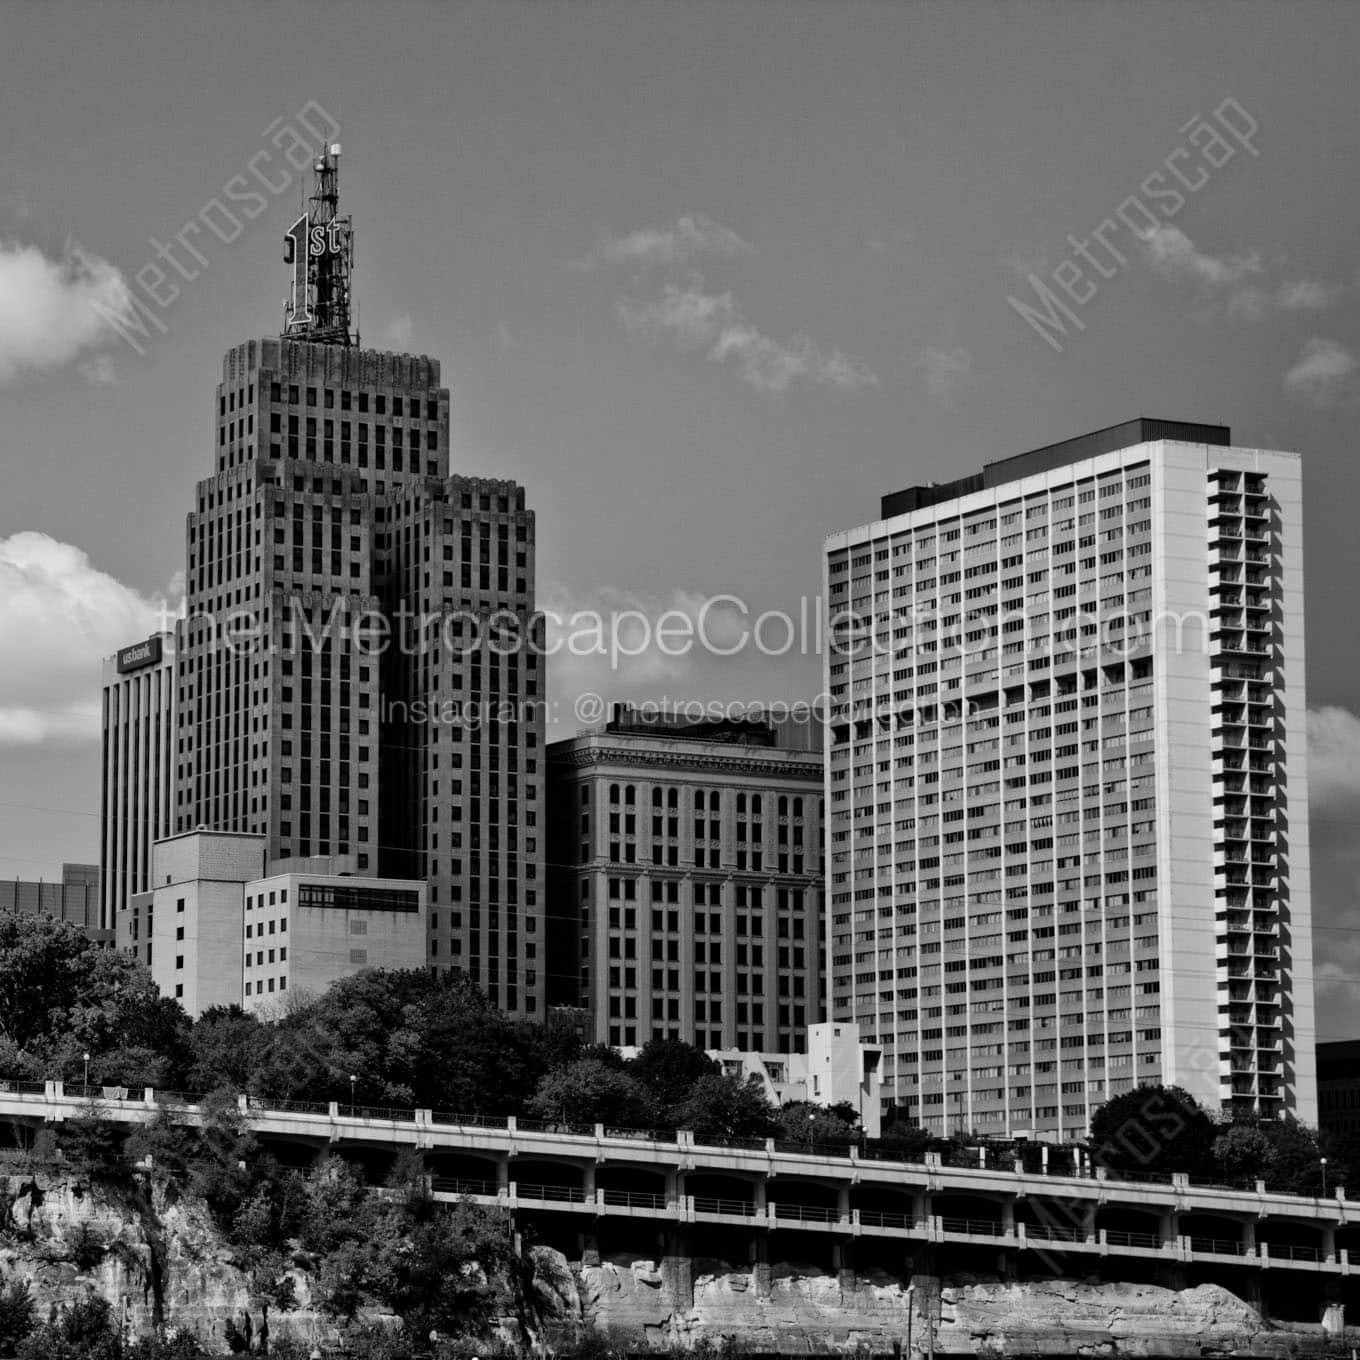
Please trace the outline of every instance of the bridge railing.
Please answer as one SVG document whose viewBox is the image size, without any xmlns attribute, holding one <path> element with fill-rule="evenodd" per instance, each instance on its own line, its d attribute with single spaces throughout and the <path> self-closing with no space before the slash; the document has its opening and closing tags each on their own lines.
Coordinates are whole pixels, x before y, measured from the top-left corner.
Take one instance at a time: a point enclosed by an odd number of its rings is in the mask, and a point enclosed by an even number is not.
<svg viewBox="0 0 1360 1360">
<path fill-rule="evenodd" d="M 1019 1156 L 1013 1148 L 978 1147 L 912 1151 L 868 1142 L 824 1144 L 783 1139 L 737 1138 L 572 1121 L 543 1121 L 496 1114 L 465 1113 L 251 1096 L 242 1101 L 245 1113 L 292 1113 L 310 1116 L 455 1127 L 532 1133 L 581 1138 L 600 1137 L 673 1147 L 679 1144 L 738 1151 L 755 1151 L 915 1166 L 938 1166 L 965 1171 L 989 1171 L 1055 1178 L 1092 1177 L 1114 1187 L 1121 1183 L 1154 1186 L 1178 1185 L 1197 1189 L 1265 1193 L 1277 1198 L 1345 1203 L 1344 1187 L 1338 1186 L 1327 1196 L 1293 1194 L 1282 1190 L 1265 1191 L 1262 1182 L 1229 1181 L 1122 1170 L 1112 1174 L 1079 1158 L 1068 1149 L 1050 1149 L 1051 1156 L 1035 1158 L 1032 1146 Z M 146 1088 L 120 1088 L 0 1077 L 0 1094 L 51 1099 L 65 1097 L 110 1103 L 186 1109 L 203 1103 L 205 1094 Z"/>
<path fill-rule="evenodd" d="M 430 1123 L 441 1126 L 495 1129 L 502 1130 L 508 1128 L 508 1117 L 504 1115 L 490 1115 L 457 1113 L 434 1110 L 430 1112 Z"/>
<path fill-rule="evenodd" d="M 704 1196 L 693 1196 L 692 1201 L 694 1210 L 699 1213 L 751 1217 L 757 1216 L 756 1206 L 750 1201 Z"/>
</svg>

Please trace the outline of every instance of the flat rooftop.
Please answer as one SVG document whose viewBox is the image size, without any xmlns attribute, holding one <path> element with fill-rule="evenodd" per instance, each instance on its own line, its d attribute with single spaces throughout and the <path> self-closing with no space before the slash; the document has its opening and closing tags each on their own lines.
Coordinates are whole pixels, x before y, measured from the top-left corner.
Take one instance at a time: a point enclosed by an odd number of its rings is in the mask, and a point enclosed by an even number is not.
<svg viewBox="0 0 1360 1360">
<path fill-rule="evenodd" d="M 919 485 L 886 495 L 881 498 L 881 518 L 887 519 L 1109 452 L 1159 440 L 1226 446 L 1232 442 L 1229 426 L 1140 418 L 986 464 L 981 472 L 948 483 Z"/>
</svg>

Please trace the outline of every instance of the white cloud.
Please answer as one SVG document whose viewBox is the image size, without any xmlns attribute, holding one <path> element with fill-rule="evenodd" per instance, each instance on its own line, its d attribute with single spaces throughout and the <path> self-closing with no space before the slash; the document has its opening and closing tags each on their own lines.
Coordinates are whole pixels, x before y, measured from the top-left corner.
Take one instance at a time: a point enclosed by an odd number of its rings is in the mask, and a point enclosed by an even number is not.
<svg viewBox="0 0 1360 1360">
<path fill-rule="evenodd" d="M 602 233 L 594 250 L 578 264 L 588 268 L 603 264 L 646 267 L 686 264 L 702 256 L 733 256 L 754 253 L 754 248 L 734 231 L 701 214 L 686 215 L 666 226 L 643 228 L 623 236 Z"/>
<path fill-rule="evenodd" d="M 1167 223 L 1140 234 L 1152 268 L 1165 277 L 1176 280 L 1190 279 L 1212 287 L 1221 287 L 1259 276 L 1265 271 L 1257 252 L 1227 257 L 1216 257 L 1198 250 L 1185 232 Z"/>
<path fill-rule="evenodd" d="M 1308 769 L 1310 805 L 1315 810 L 1360 803 L 1360 718 L 1340 706 L 1330 706 L 1308 712 Z"/>
<path fill-rule="evenodd" d="M 117 373 L 110 357 L 105 354 L 97 354 L 92 359 L 77 364 L 77 370 L 90 384 L 98 386 L 109 386 L 116 385 L 118 381 Z"/>
<path fill-rule="evenodd" d="M 1278 270 L 1278 262 L 1272 267 L 1254 250 L 1234 255 L 1216 256 L 1200 250 L 1183 230 L 1167 223 L 1140 234 L 1150 267 L 1162 277 L 1174 282 L 1191 283 L 1209 295 L 1224 299 L 1229 316 L 1257 322 L 1277 313 L 1322 310 L 1338 301 L 1343 292 L 1313 280 L 1271 278 Z"/>
<path fill-rule="evenodd" d="M 732 363 L 745 381 L 761 390 L 781 392 L 798 380 L 850 389 L 878 383 L 877 377 L 867 366 L 837 350 L 823 352 L 805 335 L 798 334 L 782 342 L 762 333 L 746 319 L 730 291 L 717 294 L 705 293 L 703 280 L 697 276 L 683 287 L 669 282 L 658 300 L 642 303 L 626 299 L 619 304 L 619 316 L 628 327 L 672 334 L 684 348 L 705 350 L 707 358 L 716 363 Z"/>
<path fill-rule="evenodd" d="M 924 346 L 917 357 L 917 367 L 921 369 L 929 394 L 948 409 L 954 409 L 960 394 L 977 382 L 972 355 L 960 345 L 945 349 L 932 346 Z"/>
<path fill-rule="evenodd" d="M 0 540 L 0 744 L 33 743 L 55 738 L 87 739 L 99 732 L 101 660 L 119 648 L 142 639 L 164 625 L 163 602 L 149 599 L 96 568 L 82 550 L 37 532 L 21 532 Z"/>
<path fill-rule="evenodd" d="M 73 248 L 60 260 L 50 259 L 35 247 L 0 241 L 0 381 L 10 380 L 23 371 L 55 368 L 98 346 L 113 335 L 107 315 L 124 313 L 130 302 L 129 292 L 120 271 L 108 262 Z"/>
<path fill-rule="evenodd" d="M 411 316 L 406 313 L 392 318 L 379 334 L 382 346 L 389 346 L 396 350 L 404 352 L 411 343 L 413 324 Z"/>
<path fill-rule="evenodd" d="M 1285 391 L 1317 406 L 1338 404 L 1353 395 L 1355 377 L 1360 366 L 1354 353 L 1336 341 L 1315 337 L 1308 340 L 1294 364 L 1286 373 L 1283 380 Z"/>
</svg>

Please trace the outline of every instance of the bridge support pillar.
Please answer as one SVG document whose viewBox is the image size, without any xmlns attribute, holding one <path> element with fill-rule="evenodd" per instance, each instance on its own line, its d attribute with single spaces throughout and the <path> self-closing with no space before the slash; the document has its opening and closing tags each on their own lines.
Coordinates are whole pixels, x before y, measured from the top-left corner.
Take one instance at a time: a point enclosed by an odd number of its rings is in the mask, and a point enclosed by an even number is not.
<svg viewBox="0 0 1360 1360">
<path fill-rule="evenodd" d="M 1242 1294 L 1243 1300 L 1260 1315 L 1265 1316 L 1264 1280 L 1263 1271 L 1252 1267 L 1246 1272 Z"/>
<path fill-rule="evenodd" d="M 935 1250 L 928 1247 L 917 1247 L 906 1258 L 908 1281 L 911 1288 L 910 1302 L 916 1333 L 911 1349 L 913 1355 L 934 1355 L 934 1341 L 939 1318 L 940 1282 Z"/>
<path fill-rule="evenodd" d="M 663 1286 L 669 1295 L 673 1310 L 684 1311 L 692 1309 L 694 1301 L 693 1284 L 693 1265 L 685 1234 L 677 1229 L 662 1233 L 662 1268 Z"/>
<path fill-rule="evenodd" d="M 1164 1288 L 1179 1291 L 1186 1289 L 1186 1274 L 1184 1262 L 1176 1260 L 1159 1262 L 1156 1268 L 1156 1282 Z"/>
<path fill-rule="evenodd" d="M 856 1286 L 856 1277 L 853 1261 L 853 1247 L 851 1243 L 839 1241 L 833 1244 L 832 1251 L 833 1264 L 842 1298 L 854 1293 Z"/>
<path fill-rule="evenodd" d="M 751 1238 L 750 1249 L 750 1259 L 756 1299 L 768 1300 L 771 1292 L 771 1271 L 769 1257 L 769 1239 L 765 1233 L 758 1232 Z"/>
<path fill-rule="evenodd" d="M 580 1257 L 583 1268 L 599 1267 L 600 1263 L 598 1240 L 598 1231 L 593 1223 L 577 1234 Z"/>
<path fill-rule="evenodd" d="M 1321 1322 L 1324 1331 L 1330 1336 L 1340 1336 L 1345 1328 L 1345 1314 L 1344 1305 L 1341 1298 L 1340 1281 L 1335 1278 L 1325 1278 L 1323 1282 L 1322 1296 L 1323 1308 Z"/>
</svg>

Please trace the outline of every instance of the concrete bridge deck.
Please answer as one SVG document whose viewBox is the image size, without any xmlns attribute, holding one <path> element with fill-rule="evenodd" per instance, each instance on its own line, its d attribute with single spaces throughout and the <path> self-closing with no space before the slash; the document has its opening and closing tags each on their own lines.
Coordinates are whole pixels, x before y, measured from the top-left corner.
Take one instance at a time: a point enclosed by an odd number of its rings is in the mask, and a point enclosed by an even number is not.
<svg viewBox="0 0 1360 1360">
<path fill-rule="evenodd" d="M 564 1216 L 582 1222 L 641 1220 L 664 1230 L 718 1224 L 754 1235 L 791 1232 L 824 1234 L 839 1242 L 895 1239 L 931 1248 L 968 1245 L 1003 1252 L 1070 1254 L 1096 1268 L 1099 1258 L 1128 1258 L 1170 1266 L 1192 1264 L 1298 1271 L 1338 1278 L 1360 1273 L 1360 1201 L 1349 1201 L 1342 1186 L 1324 1199 L 1192 1183 L 1182 1175 L 1166 1181 L 1119 1180 L 1099 1169 L 1077 1176 L 987 1165 L 987 1151 L 980 1148 L 978 1166 L 944 1165 L 937 1153 L 913 1161 L 852 1147 L 831 1155 L 765 1140 L 720 1144 L 706 1142 L 685 1131 L 662 1135 L 605 1127 L 567 1129 L 520 1119 L 297 1102 L 260 1103 L 240 1097 L 240 1109 L 259 1138 L 317 1153 L 330 1149 L 356 1155 L 422 1151 L 436 1197 Z M 164 1093 L 71 1087 L 59 1082 L 0 1082 L 0 1121 L 15 1125 L 52 1125 L 91 1114 L 126 1123 L 148 1122 L 164 1114 L 191 1125 L 204 1121 L 203 1105 Z"/>
</svg>

